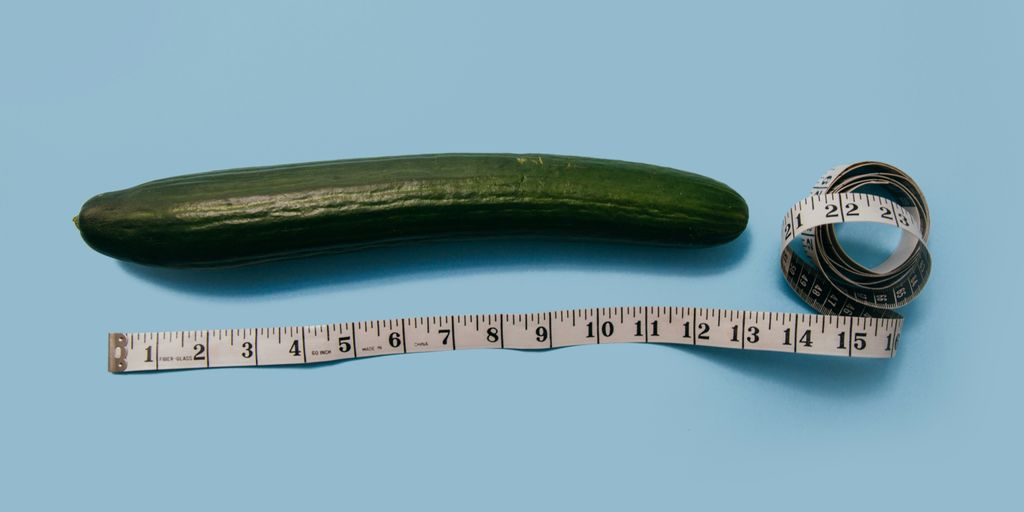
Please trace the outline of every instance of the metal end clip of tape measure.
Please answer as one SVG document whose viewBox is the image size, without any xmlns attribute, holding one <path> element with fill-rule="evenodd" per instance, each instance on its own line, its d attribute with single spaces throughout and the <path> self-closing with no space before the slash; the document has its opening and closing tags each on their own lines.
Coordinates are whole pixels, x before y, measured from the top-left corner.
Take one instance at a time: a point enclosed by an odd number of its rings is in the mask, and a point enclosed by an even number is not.
<svg viewBox="0 0 1024 512">
<path fill-rule="evenodd" d="M 306 364 L 390 354 L 484 348 L 541 349 L 600 343 L 664 343 L 851 357 L 890 358 L 896 352 L 903 320 L 894 310 L 913 300 L 923 288 L 930 272 L 930 260 L 926 246 L 929 224 L 928 208 L 922 192 L 909 176 L 891 165 L 870 161 L 836 167 L 825 174 L 812 189 L 812 194 L 792 207 L 784 216 L 780 263 L 787 282 L 802 299 L 821 314 L 776 313 L 685 307 L 612 307 L 523 314 L 491 314 L 410 318 L 292 327 L 108 334 L 108 370 L 113 373 L 198 368 Z M 847 222 L 872 222 L 892 225 L 902 229 L 901 241 L 891 256 L 875 268 L 862 267 L 844 252 L 836 237 L 834 225 Z M 800 238 L 806 259 L 793 248 Z M 863 193 L 869 189 L 883 195 Z"/>
</svg>

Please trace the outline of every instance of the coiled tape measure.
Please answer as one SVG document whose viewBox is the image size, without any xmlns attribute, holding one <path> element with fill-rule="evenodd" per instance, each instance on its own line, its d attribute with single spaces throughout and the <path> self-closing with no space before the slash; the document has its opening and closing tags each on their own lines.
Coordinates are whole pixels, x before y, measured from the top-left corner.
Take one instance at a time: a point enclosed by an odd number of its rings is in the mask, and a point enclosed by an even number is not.
<svg viewBox="0 0 1024 512">
<path fill-rule="evenodd" d="M 109 333 L 108 340 L 108 370 L 113 373 L 219 367 L 306 364 L 390 354 L 484 348 L 541 349 L 600 343 L 664 343 L 851 357 L 890 358 L 897 350 L 903 318 L 893 310 L 907 304 L 919 294 L 928 279 L 931 263 L 927 248 L 929 217 L 926 200 L 915 182 L 901 170 L 884 163 L 868 161 L 836 167 L 825 174 L 813 187 L 811 195 L 794 205 L 785 215 L 781 236 L 781 268 L 790 287 L 819 314 L 778 313 L 705 308 L 633 306 L 567 310 L 522 314 L 489 314 L 423 317 L 306 326 L 164 332 Z M 844 252 L 836 237 L 834 225 L 849 222 L 872 222 L 896 226 L 902 230 L 901 241 L 888 259 L 873 269 L 860 265 Z M 793 249 L 799 238 L 807 260 Z M 865 189 L 880 190 L 886 196 L 855 192 Z"/>
</svg>

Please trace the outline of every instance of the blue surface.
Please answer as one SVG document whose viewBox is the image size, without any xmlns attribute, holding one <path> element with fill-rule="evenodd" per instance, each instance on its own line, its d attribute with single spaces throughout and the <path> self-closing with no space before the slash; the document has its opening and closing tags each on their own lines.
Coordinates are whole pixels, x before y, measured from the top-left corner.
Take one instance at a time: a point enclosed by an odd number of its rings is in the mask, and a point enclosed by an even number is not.
<svg viewBox="0 0 1024 512">
<path fill-rule="evenodd" d="M 272 509 L 296 505 L 461 510 L 738 508 L 781 509 L 1006 505 L 1017 500 L 1022 429 L 1019 308 L 1019 227 L 1006 221 L 1021 185 L 1023 13 L 1019 3 L 800 2 L 606 5 L 516 1 L 502 6 L 439 2 L 267 5 L 248 3 L 37 2 L 0 7 L 0 204 L 3 331 L 0 496 L 6 508 Z M 752 218 L 746 235 L 733 245 L 704 252 L 576 244 L 494 242 L 427 246 L 414 255 L 399 249 L 207 274 L 152 271 L 118 263 L 86 248 L 70 219 L 92 194 L 189 171 L 320 159 L 446 151 L 554 152 L 641 161 L 703 172 L 732 185 L 748 199 Z M 691 305 L 804 312 L 777 273 L 777 233 L 781 215 L 828 166 L 874 158 L 901 166 L 920 182 L 933 209 L 933 277 L 920 300 L 908 308 L 902 351 L 894 361 L 856 361 L 659 346 L 591 346 L 541 353 L 477 351 L 399 356 L 307 368 L 239 369 L 113 377 L 105 371 L 105 332 L 318 323 L 403 316 L 641 304 Z"/>
</svg>

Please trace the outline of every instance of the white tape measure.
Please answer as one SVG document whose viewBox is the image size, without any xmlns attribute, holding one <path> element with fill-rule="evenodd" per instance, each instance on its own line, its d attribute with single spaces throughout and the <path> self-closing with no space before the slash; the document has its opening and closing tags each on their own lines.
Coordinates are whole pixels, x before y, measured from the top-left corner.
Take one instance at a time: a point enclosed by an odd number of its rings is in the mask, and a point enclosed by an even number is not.
<svg viewBox="0 0 1024 512">
<path fill-rule="evenodd" d="M 926 244 L 929 222 L 927 203 L 912 178 L 893 166 L 878 162 L 862 162 L 833 168 L 813 187 L 813 194 L 790 208 L 783 221 L 781 266 L 788 283 L 801 298 L 821 314 L 774 313 L 683 307 L 614 307 L 521 314 L 492 314 L 411 318 L 305 326 L 168 332 L 110 333 L 108 339 L 108 370 L 115 373 L 158 370 L 316 363 L 380 355 L 481 348 L 542 349 L 600 343 L 664 343 L 852 357 L 889 358 L 896 352 L 903 320 L 894 310 L 914 299 L 926 283 L 931 266 Z M 890 258 L 875 268 L 861 267 L 840 248 L 833 225 L 846 222 L 871 222 L 889 224 L 902 229 L 902 239 Z M 791 246 L 799 237 L 809 260 L 802 259 Z M 854 191 L 872 187 L 888 197 Z"/>
</svg>

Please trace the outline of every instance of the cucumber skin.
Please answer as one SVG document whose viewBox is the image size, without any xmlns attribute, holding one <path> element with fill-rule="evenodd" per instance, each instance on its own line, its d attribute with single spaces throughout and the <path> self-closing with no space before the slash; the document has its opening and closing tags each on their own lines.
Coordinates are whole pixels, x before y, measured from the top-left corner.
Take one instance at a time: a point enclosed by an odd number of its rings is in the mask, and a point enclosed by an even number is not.
<svg viewBox="0 0 1024 512">
<path fill-rule="evenodd" d="M 697 174 L 641 163 L 547 154 L 435 154 L 331 161 L 225 170 L 162 179 L 93 197 L 84 204 L 76 221 L 85 243 L 104 255 L 141 264 L 171 267 L 217 267 L 241 265 L 322 253 L 341 252 L 419 240 L 530 236 L 681 246 L 708 246 L 731 241 L 745 229 L 749 214 L 744 198 L 724 184 Z"/>
</svg>

